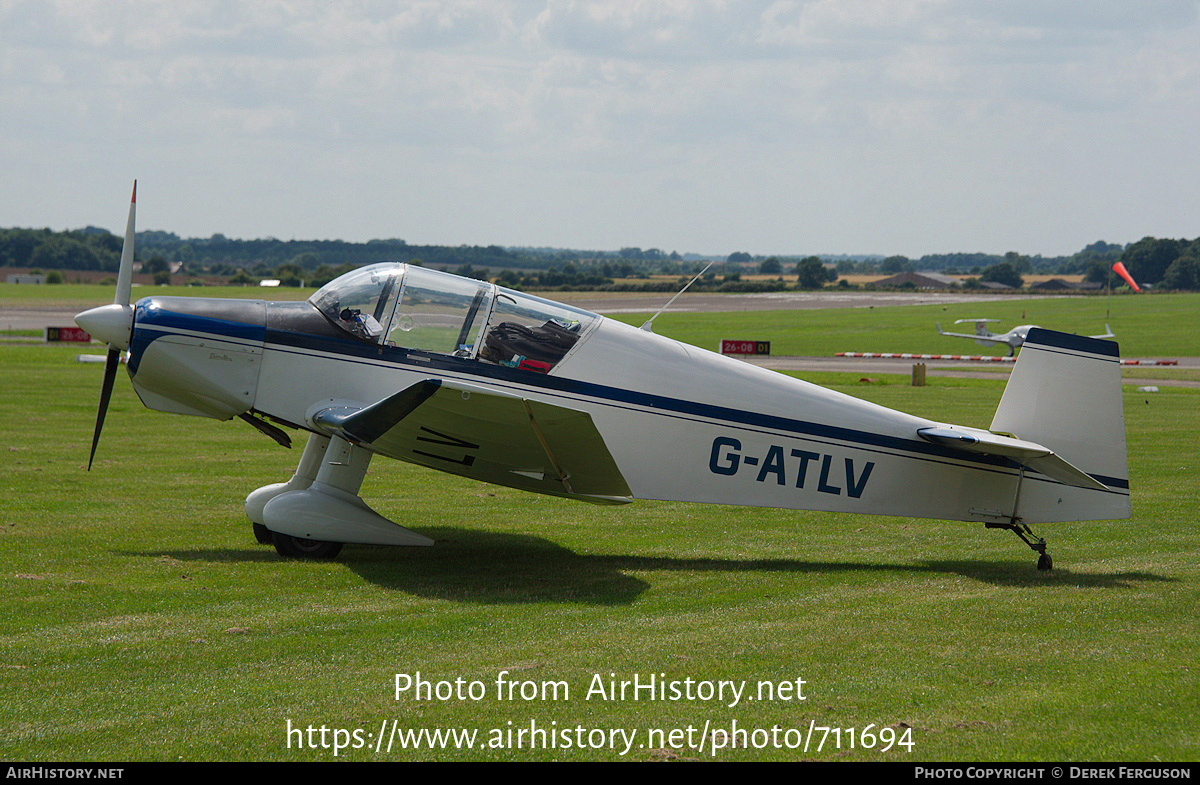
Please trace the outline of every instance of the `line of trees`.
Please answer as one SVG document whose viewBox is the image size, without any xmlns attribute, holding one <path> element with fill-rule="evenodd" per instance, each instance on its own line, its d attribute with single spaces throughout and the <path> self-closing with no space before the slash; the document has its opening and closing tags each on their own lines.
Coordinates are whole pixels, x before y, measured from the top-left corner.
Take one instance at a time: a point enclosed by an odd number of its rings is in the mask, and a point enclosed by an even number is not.
<svg viewBox="0 0 1200 785">
<path fill-rule="evenodd" d="M 285 285 L 319 285 L 346 270 L 381 261 L 399 261 L 452 270 L 503 270 L 504 284 L 519 288 L 591 288 L 612 286 L 615 279 L 633 279 L 654 274 L 693 276 L 707 261 L 698 256 L 629 247 L 612 253 L 539 248 L 508 249 L 497 246 L 420 246 L 393 239 L 354 243 L 338 240 L 235 240 L 218 234 L 206 239 L 185 239 L 164 231 L 143 231 L 137 235 L 138 261 L 158 278 L 170 279 L 170 265 L 182 265 L 176 280 L 205 275 L 245 281 L 277 276 Z M 696 286 L 741 291 L 772 290 L 766 281 L 741 281 L 741 275 L 798 276 L 799 288 L 819 288 L 850 274 L 889 274 L 923 271 L 970 275 L 1019 286 L 1023 274 L 1083 274 L 1087 281 L 1106 282 L 1114 262 L 1122 261 L 1138 282 L 1169 290 L 1200 290 L 1200 240 L 1146 238 L 1126 246 L 1099 241 L 1068 257 L 1026 256 L 1013 251 L 1003 255 L 972 253 L 929 255 L 914 260 L 903 256 L 879 257 L 755 256 L 742 250 L 729 255 Z M 123 239 L 104 229 L 89 227 L 70 231 L 15 228 L 0 230 L 0 267 L 117 272 Z M 643 288 L 653 283 L 614 284 L 622 288 Z"/>
<path fill-rule="evenodd" d="M 0 231 L 0 266 L 13 267 L 35 267 L 45 269 L 89 270 L 116 271 L 119 266 L 122 239 L 104 230 L 80 230 L 64 232 L 54 232 L 49 229 L 9 229 Z"/>
<path fill-rule="evenodd" d="M 1200 290 L 1200 238 L 1189 241 L 1147 237 L 1126 248 L 1120 259 L 1135 281 L 1166 290 Z"/>
</svg>

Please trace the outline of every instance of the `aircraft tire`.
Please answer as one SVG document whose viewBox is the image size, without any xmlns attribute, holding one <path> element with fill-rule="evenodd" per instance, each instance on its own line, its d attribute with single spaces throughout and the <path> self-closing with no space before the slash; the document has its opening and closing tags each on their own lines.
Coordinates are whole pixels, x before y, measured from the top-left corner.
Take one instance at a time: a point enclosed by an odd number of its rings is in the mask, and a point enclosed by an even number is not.
<svg viewBox="0 0 1200 785">
<path fill-rule="evenodd" d="M 272 532 L 262 524 L 258 523 L 252 523 L 253 532 L 256 542 L 265 545 L 273 545 Z"/>
<path fill-rule="evenodd" d="M 316 560 L 330 560 L 335 558 L 343 547 L 343 543 L 304 539 L 271 531 L 271 539 L 278 554 L 285 558 Z"/>
</svg>

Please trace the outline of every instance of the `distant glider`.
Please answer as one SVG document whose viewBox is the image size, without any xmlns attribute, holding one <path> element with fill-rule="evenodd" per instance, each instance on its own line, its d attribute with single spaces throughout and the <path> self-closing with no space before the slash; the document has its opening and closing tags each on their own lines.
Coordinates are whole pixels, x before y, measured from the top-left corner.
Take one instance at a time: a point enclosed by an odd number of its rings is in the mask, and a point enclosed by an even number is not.
<svg viewBox="0 0 1200 785">
<path fill-rule="evenodd" d="M 1039 327 L 1035 325 L 1022 325 L 1014 328 L 1006 333 L 1000 334 L 991 333 L 984 325 L 989 322 L 998 322 L 998 319 L 958 319 L 954 324 L 969 323 L 974 323 L 976 328 L 975 335 L 943 331 L 939 323 L 935 322 L 939 335 L 962 338 L 975 339 L 977 344 L 984 346 L 996 344 L 1004 344 L 1009 347 L 1008 356 L 1013 356 L 1016 350 L 1023 345 L 1030 330 Z M 1106 334 L 1089 336 L 1098 339 L 1105 339 L 1115 337 L 1110 328 L 1106 323 Z"/>
</svg>

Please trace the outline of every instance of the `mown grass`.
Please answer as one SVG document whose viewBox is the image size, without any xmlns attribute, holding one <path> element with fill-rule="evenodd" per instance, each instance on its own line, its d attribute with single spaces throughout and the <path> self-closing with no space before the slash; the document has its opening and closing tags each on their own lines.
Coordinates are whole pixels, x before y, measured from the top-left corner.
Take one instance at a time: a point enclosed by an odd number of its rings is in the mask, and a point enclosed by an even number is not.
<svg viewBox="0 0 1200 785">
<path fill-rule="evenodd" d="M 1026 296 L 1010 300 L 896 307 L 854 307 L 830 309 L 731 312 L 714 319 L 712 314 L 667 311 L 654 319 L 655 332 L 715 351 L 721 339 L 769 340 L 773 355 L 828 356 L 836 352 L 898 352 L 944 354 L 1007 354 L 1007 347 L 979 346 L 970 340 L 938 335 L 935 324 L 939 322 L 944 330 L 972 334 L 974 324 L 954 325 L 958 318 L 994 318 L 1000 322 L 987 325 L 994 333 L 1003 333 L 1021 324 L 1035 324 L 1058 331 L 1088 335 L 1103 335 L 1106 322 L 1110 325 L 1124 357 L 1151 357 L 1196 356 L 1200 340 L 1190 326 L 1200 308 L 1200 294 L 1157 294 L 1150 296 L 1074 296 L 1064 297 Z M 614 315 L 627 323 L 639 325 L 654 312 L 648 305 L 649 313 Z"/>
<path fill-rule="evenodd" d="M 31 306 L 58 308 L 87 308 L 112 302 L 114 286 L 110 285 L 93 284 L 27 285 L 0 283 L 0 308 L 9 307 L 13 308 Z M 182 296 L 277 300 L 304 300 L 314 292 L 311 288 L 303 289 L 287 287 L 231 286 L 210 287 L 177 284 L 165 286 L 145 286 L 135 285 L 132 290 L 132 300 L 148 296 Z"/>
<path fill-rule="evenodd" d="M 248 490 L 288 477 L 298 457 L 241 425 L 146 411 L 120 375 L 94 470 L 84 471 L 102 368 L 75 363 L 69 347 L 0 346 L 7 385 L 0 401 L 7 469 L 1 481 L 0 574 L 6 612 L 0 616 L 0 756 L 28 760 L 333 760 L 333 749 L 290 749 L 286 727 L 360 728 L 375 734 L 385 719 L 409 728 L 461 727 L 502 732 L 534 722 L 558 728 L 723 728 L 891 727 L 909 731 L 913 750 L 797 750 L 743 747 L 718 752 L 720 760 L 1197 760 L 1200 750 L 1193 723 L 1200 707 L 1196 659 L 1198 587 L 1195 483 L 1200 396 L 1193 389 L 1124 395 L 1135 513 L 1130 521 L 1044 525 L 1057 568 L 1039 574 L 1033 554 L 1013 536 L 965 523 L 647 502 L 609 509 L 521 493 L 377 459 L 362 494 L 379 511 L 438 540 L 431 550 L 348 546 L 333 563 L 288 562 L 254 542 L 240 505 Z M 804 377 L 906 411 L 986 428 L 1004 381 L 938 379 L 919 389 L 894 376 L 869 386 L 844 373 Z M 584 699 L 591 679 L 663 673 L 670 679 L 805 681 L 806 701 L 721 703 Z M 606 745 L 602 749 L 341 750 L 345 760 L 645 760 L 713 757 L 707 750 L 634 748 L 624 757 Z M 395 700 L 394 674 L 419 672 L 429 680 L 479 680 L 490 687 L 484 700 Z M 569 700 L 500 701 L 493 692 L 498 673 L 519 680 L 568 682 Z M 717 335 L 733 316 L 712 314 L 688 329 Z M 679 314 L 664 314 L 655 328 L 676 338 Z"/>
</svg>

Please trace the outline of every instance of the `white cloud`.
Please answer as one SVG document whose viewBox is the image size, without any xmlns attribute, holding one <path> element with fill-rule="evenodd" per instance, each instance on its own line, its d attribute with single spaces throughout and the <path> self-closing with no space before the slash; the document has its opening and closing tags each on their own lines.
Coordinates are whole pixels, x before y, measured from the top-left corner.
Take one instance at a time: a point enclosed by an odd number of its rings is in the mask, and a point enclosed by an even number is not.
<svg viewBox="0 0 1200 785">
<path fill-rule="evenodd" d="M 21 185 L 0 198 L 0 225 L 77 225 L 110 222 L 111 202 L 134 175 L 161 198 L 141 210 L 155 225 L 188 234 L 373 237 L 402 236 L 414 242 L 545 244 L 722 251 L 911 253 L 948 250 L 1070 252 L 1100 237 L 1113 241 L 1193 233 L 1200 163 L 1192 138 L 1200 107 L 1197 2 L 962 2 L 958 0 L 763 1 L 331 2 L 43 2 L 4 0 L 0 4 L 0 101 L 0 154 Z M 46 180 L 76 182 L 70 192 L 36 188 Z M 1184 186 L 1159 196 L 1164 181 Z"/>
</svg>

